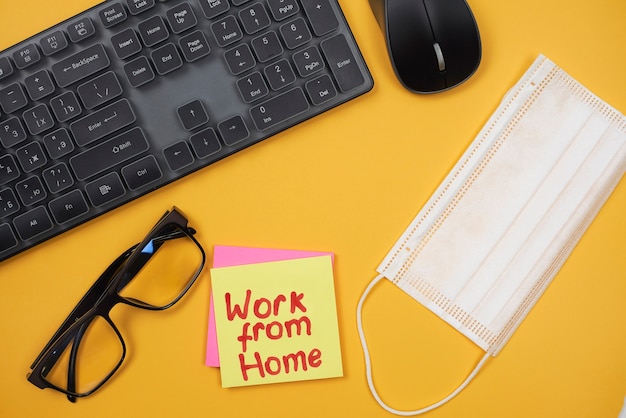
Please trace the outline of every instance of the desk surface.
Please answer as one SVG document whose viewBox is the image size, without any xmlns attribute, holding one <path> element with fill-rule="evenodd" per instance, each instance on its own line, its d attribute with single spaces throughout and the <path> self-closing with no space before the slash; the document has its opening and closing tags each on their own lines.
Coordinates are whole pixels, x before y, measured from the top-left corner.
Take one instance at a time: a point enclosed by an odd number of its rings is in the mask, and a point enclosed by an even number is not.
<svg viewBox="0 0 626 418">
<path fill-rule="evenodd" d="M 626 113 L 626 2 L 619 0 L 580 0 L 470 1 L 482 34 L 483 60 L 478 72 L 464 85 L 442 94 L 422 96 L 405 91 L 394 77 L 378 27 L 366 0 L 339 0 L 377 84 L 370 93 L 20 255 L 0 264 L 0 336 L 0 417 L 60 416 L 65 417 L 135 416 L 389 417 L 375 402 L 367 387 L 355 316 L 358 298 L 375 273 L 374 269 L 480 129 L 502 97 L 541 52 L 607 102 Z M 145 233 L 160 214 L 174 204 L 184 209 L 206 250 L 220 244 L 336 252 L 335 278 L 344 369 L 343 378 L 222 390 L 218 370 L 203 366 L 210 284 L 208 271 L 182 304 L 169 312 L 135 314 L 123 327 L 130 353 L 121 373 L 96 395 L 72 405 L 53 390 L 39 391 L 24 379 L 29 365 L 65 315 L 110 260 Z M 537 305 L 501 353 L 487 365 L 470 386 L 452 402 L 428 415 L 435 417 L 616 417 L 626 394 L 626 181 L 622 181 Z M 482 354 L 475 346 L 389 283 L 382 283 L 368 300 L 364 314 L 381 396 L 397 408 L 418 408 L 442 397 L 463 377 Z M 0 50 L 98 2 L 94 0 L 0 1 Z"/>
</svg>

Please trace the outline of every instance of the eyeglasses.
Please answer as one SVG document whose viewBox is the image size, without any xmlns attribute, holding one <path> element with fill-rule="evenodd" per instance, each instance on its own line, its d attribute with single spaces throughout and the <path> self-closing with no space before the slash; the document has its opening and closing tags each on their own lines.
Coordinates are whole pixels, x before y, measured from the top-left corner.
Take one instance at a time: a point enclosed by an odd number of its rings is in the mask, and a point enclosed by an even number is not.
<svg viewBox="0 0 626 418">
<path fill-rule="evenodd" d="M 126 355 L 126 346 L 120 332 L 110 317 L 111 310 L 118 304 L 149 310 L 165 310 L 177 303 L 191 287 L 204 267 L 206 257 L 203 249 L 194 237 L 195 230 L 187 226 L 188 220 L 175 206 L 164 215 L 141 243 L 130 248 L 113 261 L 86 293 L 41 352 L 31 367 L 32 372 L 27 376 L 29 382 L 42 389 L 50 388 L 66 394 L 70 401 L 75 402 L 77 397 L 83 397 L 92 394 L 108 381 L 120 367 Z"/>
</svg>

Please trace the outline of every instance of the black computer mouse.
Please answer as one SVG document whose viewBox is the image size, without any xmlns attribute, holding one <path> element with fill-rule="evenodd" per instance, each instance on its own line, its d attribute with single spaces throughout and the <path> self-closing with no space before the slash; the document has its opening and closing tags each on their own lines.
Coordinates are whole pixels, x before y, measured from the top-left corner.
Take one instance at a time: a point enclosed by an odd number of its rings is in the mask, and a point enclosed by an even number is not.
<svg viewBox="0 0 626 418">
<path fill-rule="evenodd" d="M 417 93 L 433 93 L 447 90 L 458 85 L 468 79 L 477 69 L 480 63 L 482 54 L 479 30 L 473 15 L 465 0 L 369 0 L 372 8 L 385 35 L 389 55 L 397 77 L 406 88 Z"/>
</svg>

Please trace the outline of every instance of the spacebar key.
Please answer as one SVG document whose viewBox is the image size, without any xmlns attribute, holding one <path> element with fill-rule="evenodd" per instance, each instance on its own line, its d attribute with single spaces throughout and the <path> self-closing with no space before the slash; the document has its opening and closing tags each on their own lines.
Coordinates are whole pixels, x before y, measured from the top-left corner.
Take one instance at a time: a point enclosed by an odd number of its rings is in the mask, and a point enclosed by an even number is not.
<svg viewBox="0 0 626 418">
<path fill-rule="evenodd" d="M 76 175 L 79 180 L 84 180 L 132 158 L 148 150 L 149 145 L 142 130 L 136 127 L 104 142 L 82 153 L 75 156 L 70 159 L 70 164 L 74 170 Z"/>
<path fill-rule="evenodd" d="M 273 98 L 250 109 L 250 113 L 257 128 L 262 131 L 304 112 L 309 109 L 309 105 L 305 95 L 301 88 L 295 88 Z"/>
</svg>

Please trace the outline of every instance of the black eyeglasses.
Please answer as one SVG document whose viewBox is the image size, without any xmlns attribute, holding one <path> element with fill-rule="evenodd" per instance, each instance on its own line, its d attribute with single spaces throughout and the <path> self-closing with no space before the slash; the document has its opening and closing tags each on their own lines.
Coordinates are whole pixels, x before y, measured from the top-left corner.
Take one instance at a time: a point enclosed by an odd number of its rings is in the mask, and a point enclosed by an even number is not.
<svg viewBox="0 0 626 418">
<path fill-rule="evenodd" d="M 111 378 L 120 367 L 125 357 L 126 347 L 121 334 L 110 318 L 111 309 L 119 303 L 147 310 L 164 310 L 177 303 L 191 287 L 204 267 L 206 257 L 203 249 L 194 237 L 195 230 L 187 226 L 188 220 L 175 206 L 163 216 L 142 242 L 130 248 L 114 260 L 87 292 L 44 348 L 31 367 L 32 372 L 27 376 L 29 382 L 42 389 L 50 388 L 66 394 L 70 401 L 75 402 L 77 397 L 83 397 L 92 394 Z"/>
</svg>

